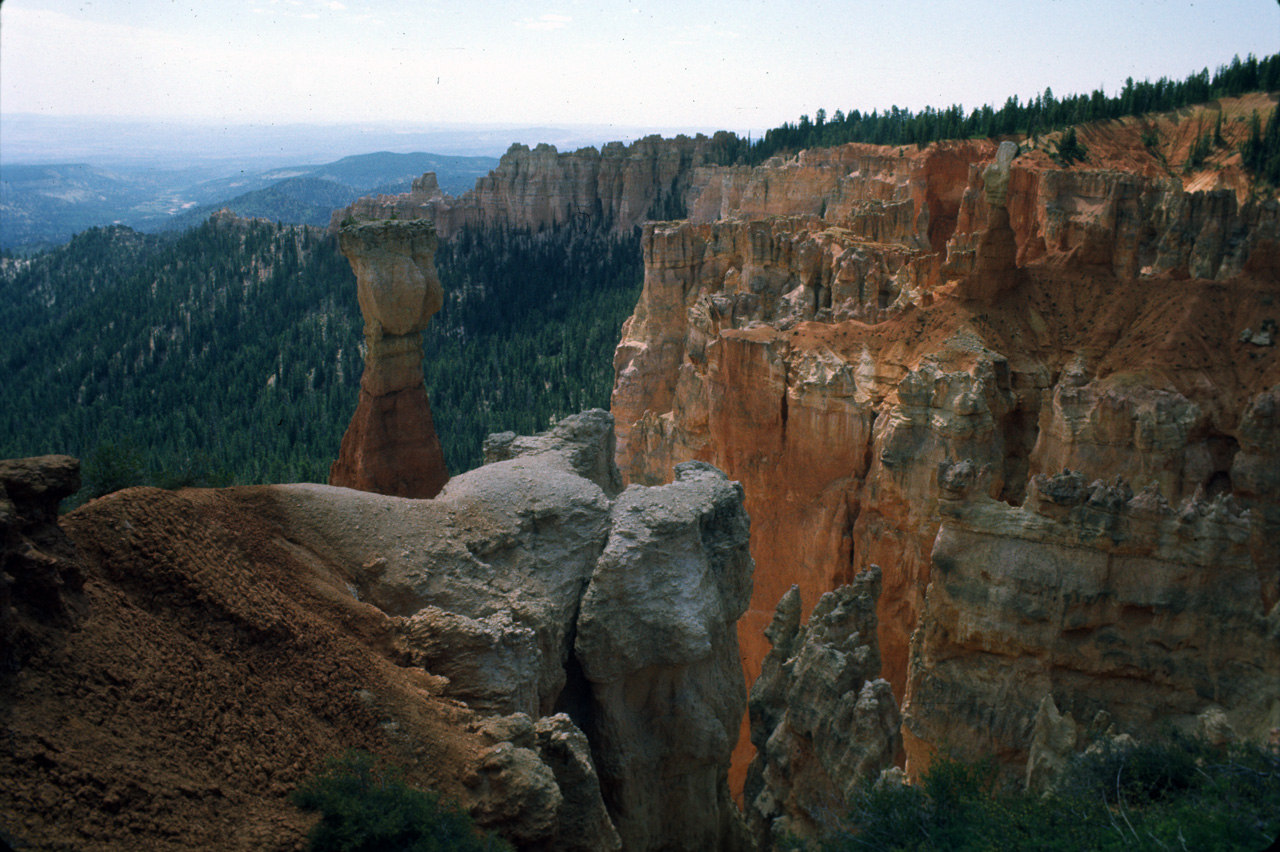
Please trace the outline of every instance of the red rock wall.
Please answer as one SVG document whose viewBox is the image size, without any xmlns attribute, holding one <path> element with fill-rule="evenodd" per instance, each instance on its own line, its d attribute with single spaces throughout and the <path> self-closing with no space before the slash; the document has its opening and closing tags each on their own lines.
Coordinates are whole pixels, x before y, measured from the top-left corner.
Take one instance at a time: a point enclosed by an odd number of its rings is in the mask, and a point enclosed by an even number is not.
<svg viewBox="0 0 1280 852">
<path fill-rule="evenodd" d="M 646 285 L 615 356 L 619 465 L 630 482 L 664 481 L 675 463 L 692 457 L 712 462 L 744 484 L 757 569 L 752 605 L 740 626 L 744 666 L 751 680 L 767 647 L 762 634 L 782 593 L 799 583 L 807 612 L 820 595 L 874 563 L 885 570 L 878 615 L 884 674 L 901 698 L 908 690 L 911 635 L 924 613 L 940 524 L 938 466 L 967 458 L 982 472 L 980 491 L 993 500 L 1020 505 L 1031 477 L 1071 466 L 1091 480 L 1122 474 L 1139 487 L 1154 479 L 1169 502 L 1230 489 L 1252 506 L 1253 541 L 1276 532 L 1274 496 L 1250 495 L 1232 484 L 1258 467 L 1238 464 L 1249 428 L 1245 414 L 1253 399 L 1280 381 L 1274 348 L 1240 341 L 1241 331 L 1280 315 L 1280 289 L 1272 256 L 1278 206 L 1272 201 L 1239 202 L 1228 190 L 1186 193 L 1179 181 L 1147 175 L 1059 168 L 1035 152 L 1015 161 L 1007 199 L 1020 269 L 985 302 L 954 298 L 992 273 L 974 259 L 990 213 L 981 192 L 981 170 L 995 149 L 990 143 L 960 143 L 918 151 L 851 146 L 751 169 L 697 169 L 690 192 L 693 223 L 653 225 L 645 230 Z M 1269 590 L 1276 584 L 1276 561 L 1253 545 L 1251 558 Z"/>
</svg>

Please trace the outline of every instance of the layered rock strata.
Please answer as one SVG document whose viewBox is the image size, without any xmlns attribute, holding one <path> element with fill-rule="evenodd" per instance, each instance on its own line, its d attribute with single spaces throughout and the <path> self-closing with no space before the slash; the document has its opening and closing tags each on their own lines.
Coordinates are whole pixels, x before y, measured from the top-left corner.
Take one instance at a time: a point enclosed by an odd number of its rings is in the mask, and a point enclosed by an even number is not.
<svg viewBox="0 0 1280 852">
<path fill-rule="evenodd" d="M 1263 740 L 1280 725 L 1280 612 L 1275 603 L 1275 578 L 1250 555 L 1254 520 L 1227 491 L 1207 500 L 1202 492 L 1171 506 L 1155 481 L 1136 494 L 1122 478 L 1089 482 L 1078 471 L 1033 476 L 1024 505 L 1012 506 L 986 497 L 972 464 L 963 461 L 940 469 L 942 523 L 932 551 L 933 575 L 914 641 L 905 717 L 909 751 L 943 743 L 971 754 L 989 753 L 1020 767 L 1032 746 L 1066 738 L 1076 747 L 1075 727 L 1061 720 L 1106 718 L 1114 730 L 1141 740 L 1160 738 L 1171 725 L 1193 733 L 1207 711 L 1244 736 Z"/>
<path fill-rule="evenodd" d="M 1004 198 L 1020 267 L 1036 262 L 1107 269 L 1122 280 L 1158 275 L 1225 280 L 1244 273 L 1280 269 L 1280 205 L 1273 196 L 1256 193 L 1232 153 L 1243 140 L 1252 111 L 1268 117 L 1276 105 L 1271 95 L 1249 95 L 1178 113 L 1098 123 L 1078 127 L 1079 137 L 1090 153 L 1087 160 L 1065 167 L 1050 157 L 1054 139 L 1020 140 L 1019 155 L 1009 164 Z M 972 270 L 978 243 L 990 229 L 993 206 L 987 199 L 984 174 L 1000 147 L 994 141 L 939 141 L 922 149 L 855 144 L 805 151 L 790 159 L 775 158 L 758 167 L 703 166 L 693 169 L 685 197 L 690 220 L 697 223 L 782 216 L 819 216 L 830 225 L 848 228 L 866 240 L 927 248 L 943 255 L 948 278 L 961 278 Z M 1222 115 L 1225 153 L 1198 170 L 1187 164 L 1189 132 L 1193 141 Z"/>
<path fill-rule="evenodd" d="M 466 226 L 501 226 L 537 230 L 550 225 L 566 225 L 583 219 L 605 222 L 622 233 L 648 219 L 682 217 L 693 169 L 707 162 L 719 141 L 699 135 L 696 139 L 683 136 L 668 140 L 652 135 L 628 145 L 615 141 L 597 149 L 589 147 L 570 152 L 558 152 L 554 146 L 541 144 L 533 148 L 515 143 L 502 157 L 497 168 L 476 182 L 475 188 L 456 198 L 440 194 L 433 174 L 423 175 L 407 194 L 363 198 L 333 213 L 331 227 L 338 229 L 344 222 L 386 219 L 426 219 L 434 223 L 442 238 L 449 238 Z"/>
<path fill-rule="evenodd" d="M 677 462 L 708 460 L 743 482 L 752 519 L 757 591 L 741 629 L 747 675 L 753 679 L 769 647 L 762 637 L 776 601 L 796 582 L 805 608 L 873 563 L 885 566 L 879 625 L 884 674 L 902 697 L 908 684 L 909 638 L 922 613 L 940 517 L 937 465 L 969 457 L 991 499 L 1020 505 L 1032 477 L 1071 466 L 1092 478 L 1120 473 L 1135 482 L 1156 481 L 1175 505 L 1203 487 L 1209 496 L 1228 490 L 1251 509 L 1250 549 L 1268 601 L 1276 562 L 1264 545 L 1279 524 L 1275 493 L 1262 488 L 1273 453 L 1255 426 L 1268 416 L 1257 400 L 1279 381 L 1268 333 L 1280 264 L 1280 203 L 1254 187 L 1230 155 L 1253 110 L 1270 115 L 1271 97 L 1252 95 L 1174 114 L 1087 125 L 1077 129 L 1090 157 L 1067 167 L 1052 158 L 1054 136 L 1026 141 L 992 170 L 1001 148 L 993 140 L 945 142 L 923 148 L 852 145 L 806 152 L 749 169 L 684 159 L 662 207 L 687 210 L 690 222 L 653 224 L 645 230 L 646 286 L 614 359 L 620 464 L 627 482 L 664 483 Z M 454 203 L 434 197 L 379 199 L 349 214 L 430 217 L 448 231 L 478 221 L 531 227 L 596 215 L 624 227 L 631 221 L 613 201 L 611 170 L 564 153 L 514 150 L 492 182 Z M 1188 144 L 1221 114 L 1227 144 L 1204 169 L 1187 164 Z"/>
<path fill-rule="evenodd" d="M 343 227 L 338 242 L 356 275 L 359 302 L 364 319 L 365 357 L 357 408 L 330 471 L 329 484 L 396 496 L 428 498 L 436 495 L 448 479 L 448 471 L 432 418 L 421 365 L 421 333 L 443 303 L 443 291 L 433 262 L 437 241 L 431 223 L 388 220 Z"/>
<path fill-rule="evenodd" d="M 923 617 L 942 517 L 939 465 L 970 458 L 983 494 L 1008 506 L 1022 505 L 1034 477 L 1071 467 L 1092 480 L 1156 481 L 1164 500 L 1176 506 L 1197 493 L 1230 495 L 1249 512 L 1244 547 L 1266 615 L 1280 595 L 1280 563 L 1264 544 L 1278 532 L 1275 450 L 1269 437 L 1280 370 L 1268 337 L 1253 334 L 1277 314 L 1280 204 L 1264 194 L 1208 187 L 1200 176 L 1177 177 L 1151 164 L 1129 170 L 1058 166 L 1041 150 L 1026 151 L 988 172 L 998 150 L 991 142 L 964 142 L 913 150 L 847 146 L 748 169 L 696 169 L 690 191 L 692 221 L 645 226 L 645 288 L 616 353 L 613 410 L 618 419 L 619 465 L 628 482 L 664 482 L 671 465 L 689 459 L 708 460 L 742 482 L 752 523 L 756 594 L 740 628 L 748 679 L 757 677 L 774 603 L 796 583 L 805 609 L 874 563 L 884 568 L 878 631 L 885 676 L 901 699 L 912 677 L 910 638 Z M 1119 147 L 1086 127 L 1084 137 L 1100 161 L 1121 162 Z M 1138 132 L 1122 121 L 1108 131 L 1114 138 Z M 1008 747 L 1026 750 L 1026 735 Z"/>
<path fill-rule="evenodd" d="M 765 636 L 773 645 L 750 692 L 751 740 L 756 749 L 745 786 L 746 811 L 760 849 L 770 849 L 788 837 L 820 837 L 835 832 L 857 788 L 872 783 L 881 771 L 890 767 L 901 748 L 900 715 L 888 681 L 879 678 L 880 663 L 876 635 L 876 601 L 880 592 L 880 570 L 874 566 L 849 584 L 821 596 L 806 624 L 800 624 L 801 596 L 796 585 L 781 599 Z"/>
</svg>

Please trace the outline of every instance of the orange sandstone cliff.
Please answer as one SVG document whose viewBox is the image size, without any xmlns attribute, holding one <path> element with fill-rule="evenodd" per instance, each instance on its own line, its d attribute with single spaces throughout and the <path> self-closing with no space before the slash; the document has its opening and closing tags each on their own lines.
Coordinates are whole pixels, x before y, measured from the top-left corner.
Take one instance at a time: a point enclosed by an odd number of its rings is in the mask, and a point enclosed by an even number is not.
<svg viewBox="0 0 1280 852">
<path fill-rule="evenodd" d="M 770 645 L 763 636 L 780 598 L 797 583 L 806 613 L 823 594 L 877 564 L 882 570 L 878 636 L 884 675 L 903 705 L 907 751 L 919 768 L 939 743 L 1025 761 L 1037 704 L 1047 694 L 1077 715 L 1108 711 L 1139 735 L 1216 707 L 1249 735 L 1280 725 L 1280 703 L 1258 697 L 1277 694 L 1274 643 L 1280 557 L 1267 544 L 1280 530 L 1273 398 L 1280 376 L 1273 340 L 1280 309 L 1280 203 L 1248 183 L 1233 152 L 1251 109 L 1269 113 L 1271 101 L 1260 95 L 1218 103 L 1230 143 L 1201 170 L 1183 171 L 1189 126 L 1206 121 L 1197 111 L 1081 128 L 1089 159 L 1064 168 L 1041 147 L 1023 147 L 1004 170 L 991 171 L 998 146 L 986 141 L 940 143 L 921 150 L 850 145 L 747 168 L 695 168 L 686 200 L 691 220 L 645 225 L 645 289 L 615 355 L 619 467 L 629 482 L 657 483 L 686 458 L 710 461 L 744 485 L 757 568 L 753 601 L 739 628 L 747 680 L 753 680 Z M 1084 506 L 1100 481 L 1117 490 L 1113 515 L 1137 494 L 1173 507 L 1106 539 L 1081 534 L 1070 511 L 1044 531 L 1035 483 L 1066 468 L 1083 482 Z M 1181 650 L 1228 641 L 1211 612 L 1230 612 L 1247 649 L 1230 658 L 1231 687 L 1188 664 L 1170 662 Z M 1176 512 L 1225 518 L 1230 552 L 1169 544 Z M 1101 564 L 1079 593 L 1113 601 L 1074 621 L 1054 573 L 1075 564 Z M 1045 674 L 1015 696 L 982 670 L 1037 659 Z M 964 499 L 989 501 L 995 509 L 946 509 L 964 502 L 943 488 L 939 473 L 964 461 L 975 474 Z M 1121 669 L 1126 687 L 1117 691 L 1104 644 L 1116 637 L 1141 648 Z M 1044 587 L 1038 597 L 1027 580 L 1007 579 L 1019 593 L 976 592 L 1019 563 Z M 1204 571 L 1237 572 L 1214 599 L 1199 591 Z M 990 561 L 957 558 L 965 536 L 985 537 Z M 942 564 L 963 564 L 964 587 L 938 574 Z M 1144 714 L 1112 707 L 1121 692 L 1150 709 Z M 1158 588 L 1126 599 L 1123 587 L 1139 578 Z M 1162 141 L 1152 149 L 1139 140 L 1149 125 Z M 969 722 L 952 718 L 959 701 Z"/>
<path fill-rule="evenodd" d="M 407 195 L 363 200 L 335 214 L 334 222 L 390 217 L 430 219 L 444 237 L 471 223 L 536 227 L 588 217 L 625 229 L 656 215 L 688 217 L 644 224 L 645 287 L 614 358 L 618 463 L 626 482 L 669 482 L 676 463 L 707 460 L 744 485 L 756 568 L 753 599 L 739 629 L 746 679 L 753 681 L 770 646 L 764 631 L 793 583 L 806 615 L 820 596 L 878 564 L 883 571 L 877 607 L 881 670 L 904 709 L 906 747 L 919 767 L 940 739 L 1022 760 L 1030 741 L 1034 703 L 1046 695 L 1079 716 L 1103 670 L 1005 702 L 995 691 L 963 697 L 1009 734 L 993 738 L 948 726 L 923 698 L 944 656 L 1051 654 L 998 632 L 958 640 L 942 613 L 1012 624 L 1023 617 L 987 602 L 944 606 L 946 588 L 931 589 L 942 542 L 955 540 L 963 513 L 940 484 L 939 472 L 967 461 L 981 485 L 963 493 L 1037 516 L 1033 482 L 1067 469 L 1083 479 L 1195 512 L 1226 494 L 1249 533 L 1236 547 L 1258 584 L 1235 602 L 1259 631 L 1274 616 L 1279 566 L 1265 543 L 1277 528 L 1276 447 L 1268 400 L 1280 377 L 1273 345 L 1280 313 L 1280 204 L 1249 181 L 1235 153 L 1254 110 L 1268 116 L 1275 101 L 1259 93 L 1171 113 L 1078 127 L 1088 158 L 1065 167 L 1053 158 L 1057 134 L 1023 141 L 1006 167 L 992 171 L 1000 147 L 992 140 L 945 141 L 924 148 L 848 145 L 773 159 L 758 167 L 716 166 L 716 140 L 656 140 L 567 153 L 514 146 L 491 175 L 458 199 L 445 197 L 426 174 Z M 1150 523 L 1110 551 L 1060 518 L 1057 536 L 1086 560 L 1139 552 L 1186 573 L 1216 565 L 1214 557 L 1158 549 Z M 1280 710 L 1246 706 L 1184 676 L 1173 688 L 1200 698 L 1163 704 L 1180 720 L 1214 704 L 1251 734 L 1280 724 Z M 1197 169 L 1186 166 L 1193 144 L 1221 115 L 1224 143 Z M 1050 552 L 1008 522 L 995 535 L 1018 541 L 1017 554 Z M 1036 641 L 1067 647 L 1079 637 L 1061 620 Z M 1121 608 L 1099 617 L 1124 634 L 1138 610 Z M 739 788 L 748 753 L 745 720 L 734 778 Z M 1094 593 L 1114 597 L 1116 580 L 1106 573 Z M 1162 677 L 1136 674 L 1136 687 Z M 1153 721 L 1133 718 L 1136 733 Z"/>
</svg>

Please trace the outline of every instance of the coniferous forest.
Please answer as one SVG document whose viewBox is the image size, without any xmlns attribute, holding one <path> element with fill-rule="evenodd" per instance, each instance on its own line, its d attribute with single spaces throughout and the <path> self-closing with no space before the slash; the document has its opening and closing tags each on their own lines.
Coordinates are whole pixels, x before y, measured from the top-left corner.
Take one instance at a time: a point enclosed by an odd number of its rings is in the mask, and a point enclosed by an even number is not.
<svg viewBox="0 0 1280 852">
<path fill-rule="evenodd" d="M 1223 97 L 1231 97 L 1254 91 L 1280 90 L 1280 53 L 1259 59 L 1252 55 L 1218 67 L 1212 74 L 1206 67 L 1182 80 L 1135 81 L 1130 77 L 1118 93 L 1110 97 L 1102 90 L 1056 97 L 1050 88 L 1024 102 L 1012 95 L 999 107 L 987 105 L 967 111 L 959 104 L 944 108 L 927 107 L 919 112 L 895 106 L 883 112 L 837 111 L 829 117 L 824 109 L 766 131 L 759 140 L 742 139 L 729 134 L 717 138 L 716 158 L 723 164 L 758 164 L 772 156 L 792 154 L 804 148 L 830 147 L 851 142 L 885 145 L 925 145 L 933 141 L 1021 134 L 1031 137 L 1083 123 L 1173 110 Z M 1259 139 L 1253 153 L 1246 152 L 1246 167 L 1273 183 L 1280 180 L 1280 157 L 1268 161 L 1262 153 L 1266 139 Z M 1273 147 L 1280 146 L 1280 131 L 1271 132 Z"/>
<path fill-rule="evenodd" d="M 62 452 L 84 459 L 85 498 L 128 484 L 166 485 L 324 481 L 354 407 L 363 366 L 361 326 L 353 276 L 332 235 L 318 228 L 219 215 L 182 234 L 148 235 L 119 226 L 89 229 L 63 246 L 28 258 L 0 257 L 0 458 Z M 447 301 L 424 335 L 424 369 L 435 420 L 450 470 L 455 474 L 479 465 L 484 435 L 509 429 L 526 434 L 547 428 L 557 417 L 609 402 L 612 351 L 638 295 L 643 273 L 638 233 L 617 237 L 605 223 L 579 223 L 532 233 L 505 229 L 469 230 L 441 243 L 436 259 Z M 1280 55 L 1240 60 L 1175 81 L 1128 81 L 1115 97 L 1100 91 L 1057 98 L 1049 90 L 1025 103 L 1011 96 L 1001 108 L 904 110 L 824 113 L 772 129 L 757 141 L 717 132 L 710 150 L 713 162 L 749 164 L 804 148 L 855 142 L 899 145 L 947 139 L 1045 132 L 1079 123 L 1173 109 L 1223 96 L 1280 88 Z M 1280 186 L 1280 112 L 1264 126 L 1256 113 L 1240 150 L 1243 164 L 1262 181 Z M 1067 159 L 1075 131 L 1067 129 L 1058 153 Z M 655 218 L 684 215 L 669 203 Z"/>
<path fill-rule="evenodd" d="M 0 280 L 0 355 L 0 458 L 64 452 L 83 458 L 85 486 L 81 499 L 131 484 L 208 485 L 325 480 L 356 402 L 363 364 L 361 326 L 354 276 L 331 234 L 315 228 L 217 216 L 180 236 L 144 235 L 120 226 L 87 230 L 65 246 L 28 260 L 5 259 Z M 638 235 L 618 238 L 581 225 L 533 233 L 508 231 L 466 232 L 442 244 L 436 259 L 447 301 L 425 334 L 424 367 L 435 420 L 453 474 L 478 465 L 485 434 L 509 429 L 527 433 L 546 428 L 556 418 L 593 406 L 608 407 L 613 347 L 638 295 L 642 271 Z"/>
</svg>

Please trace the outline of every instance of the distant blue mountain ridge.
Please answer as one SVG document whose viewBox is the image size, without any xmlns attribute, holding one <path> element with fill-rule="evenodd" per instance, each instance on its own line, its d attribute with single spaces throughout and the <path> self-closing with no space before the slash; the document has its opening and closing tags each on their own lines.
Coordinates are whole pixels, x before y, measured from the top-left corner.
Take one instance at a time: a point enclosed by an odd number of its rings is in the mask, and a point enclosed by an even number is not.
<svg viewBox="0 0 1280 852">
<path fill-rule="evenodd" d="M 499 163 L 494 157 L 381 152 L 344 157 L 334 162 L 212 176 L 210 166 L 166 170 L 122 167 L 107 168 L 86 164 L 0 164 L 0 248 L 25 252 L 66 242 L 73 235 L 94 226 L 122 224 L 148 232 L 190 228 L 206 220 L 210 212 L 225 207 L 240 215 L 293 224 L 327 225 L 331 211 L 367 194 L 407 192 L 413 179 L 428 171 L 435 171 L 442 190 L 453 196 L 465 192 Z"/>
</svg>

